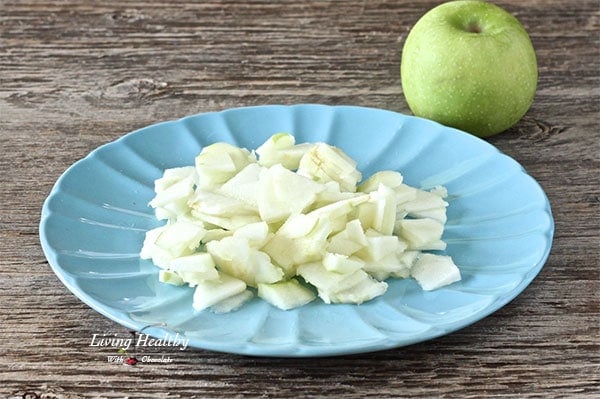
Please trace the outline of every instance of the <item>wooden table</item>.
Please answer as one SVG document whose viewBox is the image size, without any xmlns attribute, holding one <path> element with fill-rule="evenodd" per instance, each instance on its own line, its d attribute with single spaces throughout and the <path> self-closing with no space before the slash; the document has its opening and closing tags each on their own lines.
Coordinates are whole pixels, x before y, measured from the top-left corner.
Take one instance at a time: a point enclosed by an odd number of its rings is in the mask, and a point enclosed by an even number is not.
<svg viewBox="0 0 600 399">
<path fill-rule="evenodd" d="M 333 396 L 342 398 L 383 397 L 590 397 L 600 394 L 599 317 L 599 112 L 599 6 L 597 1 L 498 0 L 499 4 L 519 18 L 530 34 L 538 54 L 540 78 L 536 99 L 527 116 L 512 129 L 488 141 L 521 163 L 544 187 L 553 207 L 556 229 L 552 253 L 542 272 L 518 298 L 491 316 L 453 334 L 411 346 L 369 354 L 313 359 L 256 358 L 197 350 L 155 352 L 172 356 L 174 363 L 131 366 L 106 362 L 108 352 L 89 345 L 94 333 L 123 333 L 127 330 L 90 309 L 67 290 L 50 269 L 39 244 L 38 227 L 42 202 L 64 169 L 100 145 L 148 124 L 196 113 L 246 105 L 308 103 L 349 104 L 383 108 L 408 113 L 399 80 L 400 47 L 414 21 L 438 2 L 386 0 L 304 1 L 67 1 L 1 0 L 0 5 L 0 138 L 1 142 L 0 249 L 0 390 L 3 397 L 79 398 L 84 397 L 272 397 Z"/>
</svg>

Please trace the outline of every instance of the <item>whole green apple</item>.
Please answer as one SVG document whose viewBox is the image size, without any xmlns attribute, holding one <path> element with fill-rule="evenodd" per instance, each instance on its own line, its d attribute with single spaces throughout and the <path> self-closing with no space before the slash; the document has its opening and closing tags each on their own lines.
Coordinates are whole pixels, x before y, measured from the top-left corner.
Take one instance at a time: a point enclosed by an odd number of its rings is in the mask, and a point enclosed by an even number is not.
<svg viewBox="0 0 600 399">
<path fill-rule="evenodd" d="M 478 0 L 463 0 L 444 3 L 432 9 L 419 19 L 407 37 L 402 51 L 401 68 L 401 81 L 406 101 L 414 114 L 466 131 L 481 137 L 491 136 L 507 129 L 519 121 L 531 106 L 536 90 L 538 76 L 536 55 L 528 34 L 516 18 L 496 5 Z"/>
</svg>

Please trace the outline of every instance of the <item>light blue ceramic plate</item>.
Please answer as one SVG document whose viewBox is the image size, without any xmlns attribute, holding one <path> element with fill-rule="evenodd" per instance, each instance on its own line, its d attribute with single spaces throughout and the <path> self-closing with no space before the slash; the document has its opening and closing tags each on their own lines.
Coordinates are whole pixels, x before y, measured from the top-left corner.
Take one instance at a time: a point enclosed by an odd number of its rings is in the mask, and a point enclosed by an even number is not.
<svg viewBox="0 0 600 399">
<path fill-rule="evenodd" d="M 522 292 L 538 273 L 549 255 L 553 233 L 553 220 L 548 200 L 540 187 L 519 164 L 484 141 L 467 134 L 429 121 L 384 110 L 347 106 L 298 105 L 249 107 L 192 116 L 143 128 L 99 148 L 72 166 L 60 177 L 43 206 L 40 228 L 41 243 L 49 263 L 62 282 L 79 298 L 95 310 L 128 328 L 140 330 L 149 325 L 162 325 L 144 329 L 147 334 L 162 338 L 178 333 L 188 338 L 192 347 L 241 354 L 265 356 L 328 356 L 381 350 L 420 342 L 452 332 L 479 320 L 500 308 Z M 192 289 L 161 284 L 157 280 L 158 268 L 138 256 L 146 230 L 160 225 L 147 205 L 153 196 L 153 182 L 167 168 L 190 165 L 203 146 L 223 140 L 252 150 L 275 132 L 293 132 L 298 142 L 324 141 L 340 147 L 356 160 L 365 178 L 381 169 L 400 170 L 408 184 L 423 188 L 445 185 L 450 193 L 447 225 L 444 236 L 448 251 L 462 271 L 462 281 L 432 292 L 425 292 L 412 280 L 392 280 L 385 295 L 362 305 L 327 305 L 319 301 L 291 311 L 280 311 L 258 298 L 229 315 L 192 311 Z"/>
</svg>

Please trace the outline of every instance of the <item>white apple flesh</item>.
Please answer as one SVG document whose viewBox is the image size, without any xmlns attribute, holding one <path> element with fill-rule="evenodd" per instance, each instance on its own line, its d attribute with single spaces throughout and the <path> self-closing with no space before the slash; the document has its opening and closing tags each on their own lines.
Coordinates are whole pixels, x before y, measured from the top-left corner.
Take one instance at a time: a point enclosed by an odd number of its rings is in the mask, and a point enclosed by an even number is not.
<svg viewBox="0 0 600 399">
<path fill-rule="evenodd" d="M 168 169 L 155 183 L 156 196 L 150 203 L 159 218 L 163 214 L 168 223 L 147 232 L 140 255 L 160 267 L 159 282 L 195 287 L 193 305 L 196 310 L 208 309 L 217 313 L 233 312 L 257 293 L 260 298 L 283 310 L 302 306 L 316 298 L 315 291 L 325 303 L 362 303 L 384 294 L 389 286 L 384 279 L 414 277 L 425 287 L 439 287 L 452 282 L 458 277 L 450 259 L 425 257 L 422 250 L 444 250 L 445 244 L 441 239 L 446 218 L 446 189 L 438 188 L 429 192 L 406 185 L 398 171 L 379 171 L 357 186 L 361 176 L 354 161 L 340 149 L 324 143 L 296 145 L 293 136 L 280 132 L 259 147 L 261 159 L 255 159 L 255 153 L 224 143 L 215 143 L 205 148 L 195 159 L 195 167 Z"/>
</svg>

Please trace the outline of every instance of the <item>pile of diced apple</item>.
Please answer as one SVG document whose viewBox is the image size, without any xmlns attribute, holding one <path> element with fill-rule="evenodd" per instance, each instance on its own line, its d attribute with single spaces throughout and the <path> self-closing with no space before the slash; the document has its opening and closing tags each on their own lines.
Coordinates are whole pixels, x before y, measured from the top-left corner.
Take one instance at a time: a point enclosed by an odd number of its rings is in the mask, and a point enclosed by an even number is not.
<svg viewBox="0 0 600 399">
<path fill-rule="evenodd" d="M 404 184 L 402 175 L 395 171 L 381 171 L 363 181 L 354 161 L 339 148 L 323 143 L 296 143 L 292 134 L 280 133 L 274 135 L 253 152 L 225 143 L 215 143 L 204 148 L 195 160 L 195 166 L 167 169 L 155 183 L 156 196 L 150 203 L 158 219 L 167 221 L 165 225 L 148 231 L 141 252 L 142 259 L 151 259 L 160 269 L 159 280 L 166 283 L 195 287 L 193 305 L 196 310 L 210 309 L 220 313 L 235 310 L 255 295 L 284 310 L 304 305 L 318 297 L 326 303 L 363 303 L 386 292 L 388 278 L 415 278 L 424 290 L 432 290 L 460 280 L 460 273 L 450 257 L 421 252 L 429 250 L 445 250 L 446 244 L 441 240 L 446 218 L 446 190 L 440 186 L 427 192 Z"/>
</svg>

